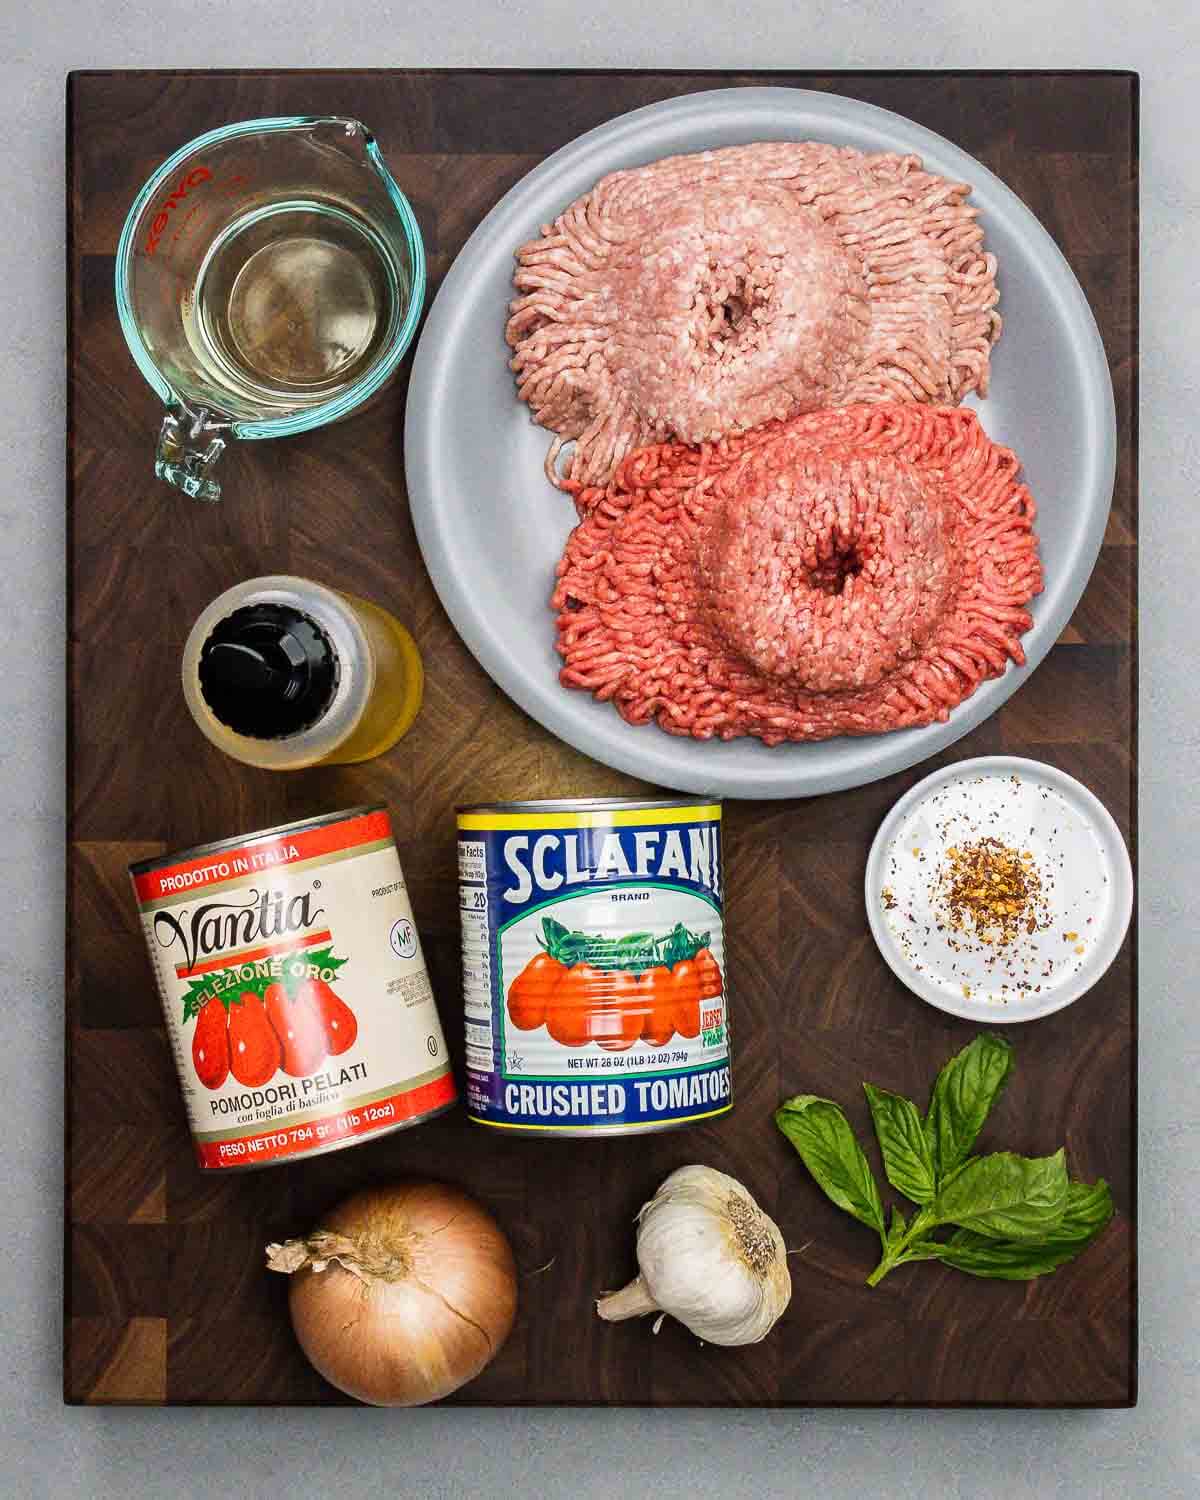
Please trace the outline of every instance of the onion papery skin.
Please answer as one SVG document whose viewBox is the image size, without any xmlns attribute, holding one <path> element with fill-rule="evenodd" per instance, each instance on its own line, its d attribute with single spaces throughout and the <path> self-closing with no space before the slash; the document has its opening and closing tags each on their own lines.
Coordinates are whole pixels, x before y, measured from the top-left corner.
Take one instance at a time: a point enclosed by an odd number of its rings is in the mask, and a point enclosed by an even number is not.
<svg viewBox="0 0 1200 1500">
<path fill-rule="evenodd" d="M 491 1215 L 461 1190 L 438 1182 L 406 1182 L 358 1192 L 321 1219 L 320 1229 L 353 1240 L 362 1252 L 363 1275 L 332 1259 L 319 1271 L 308 1264 L 291 1275 L 289 1303 L 294 1332 L 307 1358 L 328 1382 L 362 1402 L 380 1406 L 414 1406 L 440 1400 L 477 1376 L 494 1357 L 511 1331 L 517 1308 L 516 1268 L 510 1244 Z M 372 1274 L 372 1266 L 387 1266 L 392 1267 L 382 1275 Z"/>
</svg>

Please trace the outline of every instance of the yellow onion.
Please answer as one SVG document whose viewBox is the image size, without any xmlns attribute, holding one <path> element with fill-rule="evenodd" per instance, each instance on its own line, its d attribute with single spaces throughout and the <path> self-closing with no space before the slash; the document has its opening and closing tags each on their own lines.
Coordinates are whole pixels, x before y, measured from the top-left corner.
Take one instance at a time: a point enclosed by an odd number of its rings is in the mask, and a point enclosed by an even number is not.
<svg viewBox="0 0 1200 1500">
<path fill-rule="evenodd" d="M 509 1242 L 492 1217 L 464 1192 L 442 1183 L 411 1181 L 359 1192 L 340 1204 L 309 1237 L 267 1246 L 267 1268 L 291 1275 L 289 1306 L 296 1337 L 310 1362 L 332 1385 L 366 1403 L 383 1406 L 414 1406 L 440 1399 L 475 1377 L 497 1353 L 512 1328 L 517 1300 L 515 1263 Z"/>
</svg>

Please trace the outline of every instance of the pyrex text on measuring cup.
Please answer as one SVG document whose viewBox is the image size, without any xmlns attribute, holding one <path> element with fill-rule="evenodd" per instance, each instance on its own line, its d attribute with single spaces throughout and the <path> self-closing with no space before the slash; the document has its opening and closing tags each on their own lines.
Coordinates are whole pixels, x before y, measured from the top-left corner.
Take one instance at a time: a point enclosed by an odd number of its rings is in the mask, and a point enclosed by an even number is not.
<svg viewBox="0 0 1200 1500">
<path fill-rule="evenodd" d="M 215 501 L 221 492 L 213 468 L 231 437 L 251 439 L 293 435 L 342 418 L 372 396 L 394 372 L 415 332 L 424 297 L 425 263 L 420 231 L 411 207 L 384 162 L 374 137 L 362 123 L 350 118 L 306 116 L 243 121 L 206 133 L 177 151 L 147 180 L 128 213 L 117 250 L 116 295 L 122 330 L 137 365 L 167 407 L 156 450 L 156 474 L 196 498 Z"/>
</svg>

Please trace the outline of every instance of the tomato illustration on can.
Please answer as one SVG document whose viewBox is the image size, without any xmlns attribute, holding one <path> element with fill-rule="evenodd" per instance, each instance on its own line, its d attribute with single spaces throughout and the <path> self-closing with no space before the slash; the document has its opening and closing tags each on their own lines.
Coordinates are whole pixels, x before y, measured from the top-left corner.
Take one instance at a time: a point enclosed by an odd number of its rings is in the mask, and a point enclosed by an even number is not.
<svg viewBox="0 0 1200 1500">
<path fill-rule="evenodd" d="M 658 940 L 651 934 L 608 936 L 568 930 L 551 918 L 543 918 L 543 947 L 512 982 L 507 995 L 508 1018 L 518 1030 L 532 1030 L 542 1025 L 564 1046 L 582 1046 L 592 1041 L 610 1049 L 625 1050 L 640 1038 L 659 1048 L 676 1035 L 690 1039 L 700 1034 L 700 1001 L 724 995 L 724 980 L 709 947 L 709 935 L 696 936 L 680 924 Z M 577 953 L 586 951 L 589 960 L 578 962 Z"/>
</svg>

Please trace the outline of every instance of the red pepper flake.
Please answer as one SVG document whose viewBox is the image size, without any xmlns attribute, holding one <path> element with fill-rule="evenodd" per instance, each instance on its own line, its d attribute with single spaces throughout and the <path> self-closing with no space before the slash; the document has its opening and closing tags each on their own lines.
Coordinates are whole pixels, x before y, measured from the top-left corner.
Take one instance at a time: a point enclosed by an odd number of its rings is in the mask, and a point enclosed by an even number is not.
<svg viewBox="0 0 1200 1500">
<path fill-rule="evenodd" d="M 1042 880 L 1031 855 L 1014 849 L 990 836 L 949 848 L 940 878 L 941 894 L 949 911 L 951 927 L 988 945 L 1009 945 L 1022 931 L 1033 932 L 1038 925 L 1036 909 L 1042 895 Z"/>
</svg>

